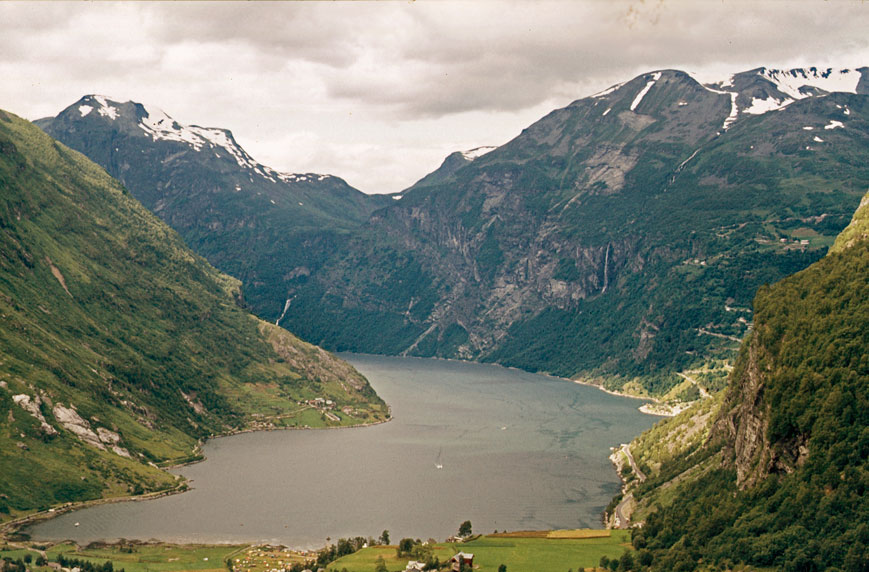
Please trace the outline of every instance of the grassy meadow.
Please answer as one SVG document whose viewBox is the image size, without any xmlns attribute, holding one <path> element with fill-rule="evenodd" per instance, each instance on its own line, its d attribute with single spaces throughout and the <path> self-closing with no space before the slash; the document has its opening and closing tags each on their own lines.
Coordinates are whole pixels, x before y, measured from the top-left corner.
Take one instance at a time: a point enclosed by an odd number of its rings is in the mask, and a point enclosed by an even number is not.
<svg viewBox="0 0 869 572">
<path fill-rule="evenodd" d="M 591 531 L 566 531 L 574 534 L 562 534 L 562 530 L 549 533 L 514 533 L 482 536 L 465 543 L 438 543 L 433 546 L 433 554 L 443 563 L 459 551 L 474 554 L 474 567 L 480 572 L 496 572 L 501 564 L 506 565 L 508 571 L 565 572 L 571 569 L 593 568 L 598 565 L 602 556 L 617 560 L 630 546 L 630 531 L 616 530 L 595 530 Z M 330 564 L 327 569 L 351 572 L 374 572 L 378 557 L 382 557 L 389 572 L 403 571 L 410 557 L 396 558 L 396 546 L 373 546 L 344 557 Z M 571 536 L 564 539 L 557 536 Z"/>
</svg>

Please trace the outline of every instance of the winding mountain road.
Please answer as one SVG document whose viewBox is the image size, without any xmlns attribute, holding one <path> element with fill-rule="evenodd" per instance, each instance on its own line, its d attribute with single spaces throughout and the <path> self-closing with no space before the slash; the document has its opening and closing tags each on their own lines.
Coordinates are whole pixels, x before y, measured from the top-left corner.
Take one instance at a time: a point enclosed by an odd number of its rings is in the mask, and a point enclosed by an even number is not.
<svg viewBox="0 0 869 572">
<path fill-rule="evenodd" d="M 640 470 L 633 457 L 631 453 L 629 444 L 622 444 L 621 447 L 622 452 L 625 454 L 633 471 L 640 483 L 643 483 L 646 479 L 645 474 Z"/>
<path fill-rule="evenodd" d="M 681 372 L 677 372 L 676 376 L 677 375 L 690 382 L 698 388 L 701 398 L 705 399 L 711 397 L 708 391 L 701 386 L 695 379 Z"/>
<path fill-rule="evenodd" d="M 633 501 L 633 494 L 628 492 L 615 508 L 614 512 L 616 519 L 616 527 L 620 529 L 625 529 L 630 528 L 630 515 L 625 515 L 626 506 Z M 629 444 L 622 444 L 620 449 L 625 455 L 629 463 L 634 474 L 641 484 L 646 480 L 646 475 L 640 470 L 631 453 Z"/>
</svg>

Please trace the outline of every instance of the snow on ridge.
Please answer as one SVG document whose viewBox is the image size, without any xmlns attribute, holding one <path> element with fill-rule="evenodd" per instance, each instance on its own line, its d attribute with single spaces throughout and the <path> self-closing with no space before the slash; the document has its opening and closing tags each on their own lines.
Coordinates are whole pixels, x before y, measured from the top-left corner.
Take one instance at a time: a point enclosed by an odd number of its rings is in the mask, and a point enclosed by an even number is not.
<svg viewBox="0 0 869 572">
<path fill-rule="evenodd" d="M 732 91 L 724 91 L 712 88 L 709 85 L 699 84 L 705 89 L 710 92 L 722 95 L 726 95 L 730 96 L 731 102 L 731 109 L 727 117 L 723 122 L 722 129 L 726 131 L 738 118 L 739 111 L 737 103 L 738 92 Z"/>
<path fill-rule="evenodd" d="M 221 147 L 235 159 L 239 166 L 256 170 L 262 177 L 269 178 L 260 169 L 259 165 L 240 147 L 235 143 L 229 131 L 217 128 L 206 128 L 194 125 L 188 126 L 182 126 L 159 108 L 150 106 L 143 106 L 146 116 L 141 118 L 138 126 L 155 140 L 176 141 L 186 143 L 198 151 L 207 145 L 211 148 Z"/>
<path fill-rule="evenodd" d="M 129 102 L 122 105 L 138 105 L 145 111 L 137 124 L 152 140 L 173 141 L 186 144 L 196 151 L 207 150 L 214 153 L 219 160 L 224 152 L 233 158 L 239 166 L 248 170 L 251 177 L 255 174 L 274 183 L 279 179 L 285 182 L 308 181 L 323 181 L 333 176 L 309 173 L 305 174 L 280 173 L 255 161 L 234 139 L 230 131 L 226 129 L 202 127 L 197 125 L 181 125 L 159 107 Z M 120 116 L 117 101 L 107 96 L 92 94 L 82 98 L 77 109 L 83 118 L 96 110 L 99 115 L 114 120 Z"/>
<path fill-rule="evenodd" d="M 276 176 L 281 180 L 285 182 L 315 182 L 313 181 L 321 182 L 332 177 L 332 175 L 324 175 L 313 173 L 281 173 L 275 172 Z"/>
<path fill-rule="evenodd" d="M 634 111 L 651 88 L 659 80 L 661 76 L 661 72 L 655 72 L 645 86 L 634 99 L 630 107 L 630 111 Z"/>
<path fill-rule="evenodd" d="M 623 82 L 614 85 L 604 90 L 594 94 L 590 97 L 595 98 L 601 98 L 606 96 L 614 92 L 623 86 L 627 82 Z"/>
<path fill-rule="evenodd" d="M 472 161 L 496 149 L 498 147 L 490 146 L 482 146 L 466 151 L 462 152 L 462 156 L 468 161 Z"/>
<path fill-rule="evenodd" d="M 861 78 L 860 71 L 846 69 L 836 70 L 829 68 L 821 70 L 813 67 L 806 69 L 779 70 L 762 68 L 757 74 L 776 85 L 777 89 L 795 100 L 806 98 L 808 96 L 800 91 L 801 87 L 813 87 L 821 89 L 827 92 L 839 92 L 856 93 L 857 86 Z"/>
</svg>

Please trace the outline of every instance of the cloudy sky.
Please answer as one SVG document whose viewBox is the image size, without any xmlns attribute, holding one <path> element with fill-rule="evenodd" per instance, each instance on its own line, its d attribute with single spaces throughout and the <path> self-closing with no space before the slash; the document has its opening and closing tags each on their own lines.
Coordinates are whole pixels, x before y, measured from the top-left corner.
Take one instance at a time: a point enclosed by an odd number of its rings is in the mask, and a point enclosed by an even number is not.
<svg viewBox="0 0 869 572">
<path fill-rule="evenodd" d="M 282 171 L 334 173 L 367 193 L 401 191 L 435 168 L 452 151 L 505 143 L 548 111 L 649 70 L 678 67 L 709 81 L 759 66 L 781 68 L 804 66 L 862 67 L 869 64 L 869 3 L 845 0 L 734 1 L 730 0 L 548 1 L 422 1 L 211 3 L 0 2 L 0 107 L 31 119 L 54 115 L 89 92 L 158 106 L 181 123 L 230 128 L 242 146 L 260 162 Z"/>
</svg>

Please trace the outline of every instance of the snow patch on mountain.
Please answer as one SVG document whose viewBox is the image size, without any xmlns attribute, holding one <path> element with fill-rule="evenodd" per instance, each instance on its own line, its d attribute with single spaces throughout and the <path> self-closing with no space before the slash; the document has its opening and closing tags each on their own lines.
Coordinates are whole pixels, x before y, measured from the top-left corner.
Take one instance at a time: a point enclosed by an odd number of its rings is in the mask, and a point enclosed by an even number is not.
<svg viewBox="0 0 869 572">
<path fill-rule="evenodd" d="M 656 72 L 652 75 L 652 79 L 648 80 L 646 85 L 638 94 L 633 101 L 630 107 L 630 111 L 634 111 L 651 88 L 659 80 L 661 76 L 661 72 Z"/>
<path fill-rule="evenodd" d="M 722 125 L 722 130 L 726 130 L 737 120 L 739 112 L 737 101 L 739 94 L 738 92 L 725 91 L 713 88 L 708 85 L 699 84 L 704 88 L 710 92 L 722 95 L 728 95 L 731 100 L 731 108 L 729 113 Z M 721 85 L 720 84 L 710 84 L 713 85 Z"/>
<path fill-rule="evenodd" d="M 333 177 L 330 175 L 321 175 L 313 173 L 298 174 L 288 173 L 279 173 L 275 172 L 275 175 L 281 180 L 285 182 L 301 182 L 316 181 L 320 182 Z"/>
<path fill-rule="evenodd" d="M 482 146 L 466 151 L 462 152 L 462 156 L 468 161 L 472 161 L 496 149 L 498 147 L 490 146 Z"/>
<path fill-rule="evenodd" d="M 590 97 L 595 98 L 601 98 L 606 96 L 614 92 L 623 86 L 626 82 L 622 82 L 614 85 L 604 90 L 594 94 Z"/>
<path fill-rule="evenodd" d="M 795 100 L 810 96 L 802 90 L 807 87 L 814 87 L 830 93 L 839 92 L 856 93 L 857 86 L 861 78 L 861 72 L 847 69 L 837 70 L 830 68 L 822 70 L 813 67 L 806 69 L 779 70 L 762 68 L 758 74 L 776 85 L 777 89 Z"/>
<path fill-rule="evenodd" d="M 731 109 L 729 114 L 722 125 L 722 129 L 726 131 L 733 123 L 737 120 L 739 111 L 737 103 L 738 92 L 728 92 L 730 96 L 731 100 Z"/>
<path fill-rule="evenodd" d="M 764 99 L 756 98 L 752 98 L 752 103 L 750 107 L 743 109 L 746 113 L 754 115 L 760 115 L 772 111 L 780 109 L 795 101 L 791 98 L 787 98 L 780 100 L 771 96 Z"/>
<path fill-rule="evenodd" d="M 831 120 L 829 124 L 825 125 L 824 128 L 826 130 L 832 130 L 838 128 L 844 128 L 844 124 L 842 122 L 834 120 Z"/>
<path fill-rule="evenodd" d="M 82 118 L 86 116 L 94 109 L 92 106 L 86 105 L 82 105 L 78 108 Z"/>
<path fill-rule="evenodd" d="M 108 103 L 108 98 L 104 96 L 94 95 L 92 99 L 98 103 L 99 107 L 97 110 L 100 115 L 106 117 L 113 120 L 118 118 L 118 109 Z"/>
</svg>

